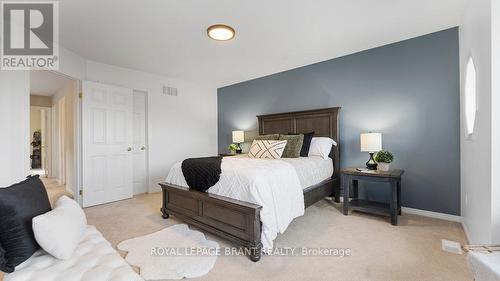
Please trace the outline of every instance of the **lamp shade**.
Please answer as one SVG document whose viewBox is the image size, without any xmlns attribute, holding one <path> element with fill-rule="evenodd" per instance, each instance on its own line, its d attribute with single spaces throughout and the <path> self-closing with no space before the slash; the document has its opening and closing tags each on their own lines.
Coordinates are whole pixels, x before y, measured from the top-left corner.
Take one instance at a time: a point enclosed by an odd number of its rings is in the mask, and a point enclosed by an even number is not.
<svg viewBox="0 0 500 281">
<path fill-rule="evenodd" d="M 244 131 L 232 131 L 232 139 L 233 143 L 243 143 L 244 141 Z"/>
<path fill-rule="evenodd" d="M 362 133 L 360 136 L 361 151 L 364 152 L 377 152 L 381 150 L 382 148 L 382 135 L 379 133 Z"/>
</svg>

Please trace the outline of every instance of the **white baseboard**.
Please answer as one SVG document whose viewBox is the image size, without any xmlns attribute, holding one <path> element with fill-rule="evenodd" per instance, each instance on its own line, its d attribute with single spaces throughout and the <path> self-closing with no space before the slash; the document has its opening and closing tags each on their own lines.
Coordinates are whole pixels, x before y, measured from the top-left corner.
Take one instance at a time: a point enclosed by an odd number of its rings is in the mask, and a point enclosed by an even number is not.
<svg viewBox="0 0 500 281">
<path fill-rule="evenodd" d="M 404 213 L 417 215 L 434 218 L 450 221 L 462 223 L 462 225 L 464 225 L 464 229 L 468 239 L 468 234 L 464 224 L 463 224 L 463 220 L 461 216 L 452 215 L 424 210 L 406 207 L 402 207 L 402 212 Z M 340 203 L 343 203 L 343 197 L 340 198 Z M 333 200 L 332 196 L 331 198 L 330 196 L 331 200 Z"/>
<path fill-rule="evenodd" d="M 402 207 L 402 212 L 404 213 L 417 215 L 434 218 L 450 221 L 462 223 L 462 217 L 460 216 L 453 215 L 435 212 L 424 210 L 405 207 Z"/>
</svg>

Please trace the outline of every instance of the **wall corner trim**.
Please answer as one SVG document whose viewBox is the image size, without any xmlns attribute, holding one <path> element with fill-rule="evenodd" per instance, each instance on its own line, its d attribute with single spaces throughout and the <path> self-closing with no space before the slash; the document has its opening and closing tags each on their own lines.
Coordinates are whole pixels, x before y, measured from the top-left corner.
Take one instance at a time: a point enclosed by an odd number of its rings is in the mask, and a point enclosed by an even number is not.
<svg viewBox="0 0 500 281">
<path fill-rule="evenodd" d="M 435 212 L 424 210 L 405 207 L 402 207 L 402 212 L 404 213 L 418 215 L 433 218 L 445 220 L 449 221 L 462 223 L 463 221 L 462 217 L 460 216 L 453 215 L 442 213 Z"/>
<path fill-rule="evenodd" d="M 467 225 L 463 219 L 461 223 L 462 225 L 462 227 L 466 236 L 467 242 L 468 243 L 470 244 L 471 242 L 471 240 L 469 232 Z"/>
</svg>

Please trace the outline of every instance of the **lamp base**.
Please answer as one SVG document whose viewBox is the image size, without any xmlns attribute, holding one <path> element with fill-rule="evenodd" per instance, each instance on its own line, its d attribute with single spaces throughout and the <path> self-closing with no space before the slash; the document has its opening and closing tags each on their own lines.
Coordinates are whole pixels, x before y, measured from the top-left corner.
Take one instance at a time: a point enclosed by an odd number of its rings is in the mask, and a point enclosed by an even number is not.
<svg viewBox="0 0 500 281">
<path fill-rule="evenodd" d="M 237 143 L 237 147 L 236 152 L 237 154 L 241 154 L 242 153 L 242 149 L 239 143 Z"/>
<path fill-rule="evenodd" d="M 378 165 L 375 161 L 373 157 L 373 154 L 375 153 L 370 152 L 372 153 L 368 153 L 370 154 L 370 158 L 369 159 L 366 163 L 366 165 L 367 169 L 372 170 L 376 170 Z"/>
</svg>

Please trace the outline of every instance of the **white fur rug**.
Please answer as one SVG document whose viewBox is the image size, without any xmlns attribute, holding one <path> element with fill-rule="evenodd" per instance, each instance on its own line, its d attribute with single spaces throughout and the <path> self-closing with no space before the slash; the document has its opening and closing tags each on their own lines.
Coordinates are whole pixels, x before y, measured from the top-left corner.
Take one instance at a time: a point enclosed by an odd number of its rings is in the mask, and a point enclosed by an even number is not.
<svg viewBox="0 0 500 281">
<path fill-rule="evenodd" d="M 154 233 L 124 241 L 118 245 L 118 249 L 129 252 L 126 257 L 126 261 L 132 265 L 139 267 L 141 276 L 147 280 L 155 280 L 193 278 L 202 276 L 208 273 L 213 267 L 217 259 L 217 255 L 213 254 L 219 247 L 218 243 L 206 239 L 202 232 L 190 230 L 186 224 L 178 224 Z M 208 255 L 206 250 L 199 254 L 194 252 L 207 249 L 212 250 Z"/>
</svg>

